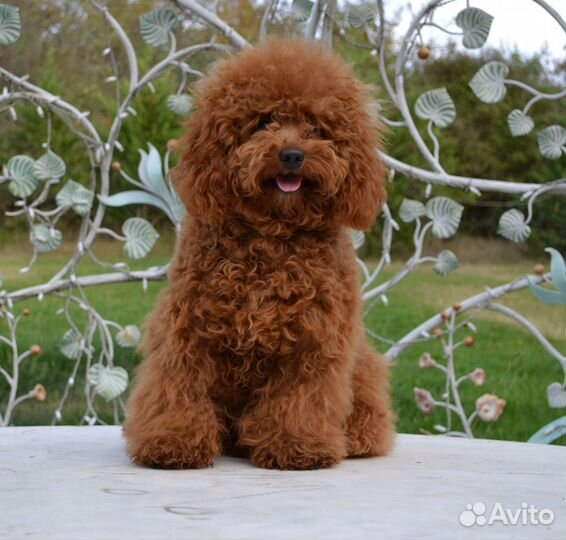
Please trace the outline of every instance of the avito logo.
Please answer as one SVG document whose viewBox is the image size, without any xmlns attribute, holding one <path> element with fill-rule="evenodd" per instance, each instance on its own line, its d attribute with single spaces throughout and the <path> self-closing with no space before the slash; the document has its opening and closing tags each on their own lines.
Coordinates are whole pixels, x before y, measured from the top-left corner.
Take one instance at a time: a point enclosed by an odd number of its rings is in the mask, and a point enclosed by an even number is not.
<svg viewBox="0 0 566 540">
<path fill-rule="evenodd" d="M 466 527 L 491 525 L 498 523 L 505 525 L 550 525 L 554 520 L 554 512 L 549 509 L 539 509 L 534 505 L 523 502 L 520 508 L 506 508 L 500 502 L 495 503 L 488 513 L 486 505 L 482 502 L 477 502 L 473 504 L 467 504 L 465 509 L 460 515 L 459 519 L 461 524 Z"/>
</svg>

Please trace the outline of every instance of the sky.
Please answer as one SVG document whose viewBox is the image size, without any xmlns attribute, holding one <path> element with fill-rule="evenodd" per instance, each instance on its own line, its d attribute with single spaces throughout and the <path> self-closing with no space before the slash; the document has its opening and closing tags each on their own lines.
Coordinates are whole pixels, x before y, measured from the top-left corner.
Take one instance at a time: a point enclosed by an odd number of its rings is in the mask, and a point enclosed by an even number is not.
<svg viewBox="0 0 566 540">
<path fill-rule="evenodd" d="M 494 16 L 492 25 L 486 45 L 501 49 L 513 49 L 517 47 L 520 52 L 528 54 L 538 52 L 546 44 L 551 55 L 557 58 L 566 58 L 566 33 L 549 14 L 532 0 L 470 0 L 470 6 L 479 8 Z M 438 9 L 435 22 L 452 30 L 458 30 L 454 23 L 457 13 L 467 6 L 464 0 L 458 0 Z M 415 15 L 429 0 L 385 0 L 386 17 L 391 18 L 399 8 L 409 5 Z M 566 20 L 566 0 L 546 0 L 547 4 L 556 10 L 562 18 Z M 410 12 L 405 9 L 400 20 L 399 35 L 403 35 L 411 21 Z M 438 44 L 447 39 L 441 32 L 432 28 L 429 33 Z"/>
</svg>

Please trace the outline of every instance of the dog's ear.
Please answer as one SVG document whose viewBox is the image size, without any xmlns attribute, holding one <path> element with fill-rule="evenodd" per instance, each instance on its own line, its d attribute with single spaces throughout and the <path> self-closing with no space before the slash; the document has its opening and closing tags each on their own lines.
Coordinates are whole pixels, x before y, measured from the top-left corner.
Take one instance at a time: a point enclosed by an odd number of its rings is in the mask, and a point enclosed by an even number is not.
<svg viewBox="0 0 566 540">
<path fill-rule="evenodd" d="M 367 113 L 359 113 L 359 118 L 353 131 L 348 149 L 349 172 L 338 194 L 337 215 L 340 223 L 357 230 L 368 230 L 374 221 L 386 199 L 386 193 L 384 183 L 385 169 L 378 156 L 377 150 L 382 146 L 379 127 Z"/>
<path fill-rule="evenodd" d="M 177 193 L 191 216 L 203 218 L 209 222 L 220 222 L 225 211 L 228 198 L 225 159 L 226 134 L 221 133 L 221 123 L 209 106 L 203 106 L 196 111 L 186 125 L 186 132 L 180 143 L 180 162 L 171 172 Z"/>
</svg>

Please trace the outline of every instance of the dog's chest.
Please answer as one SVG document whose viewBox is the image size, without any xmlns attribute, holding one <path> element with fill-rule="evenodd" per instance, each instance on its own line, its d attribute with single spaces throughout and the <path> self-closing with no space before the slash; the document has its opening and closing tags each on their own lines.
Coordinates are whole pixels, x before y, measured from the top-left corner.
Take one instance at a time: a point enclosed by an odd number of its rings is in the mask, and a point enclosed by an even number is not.
<svg viewBox="0 0 566 540">
<path fill-rule="evenodd" d="M 289 354 L 303 343 L 348 294 L 349 282 L 344 278 L 342 266 L 335 251 L 329 246 L 296 249 L 292 246 L 274 244 L 263 250 L 252 244 L 245 249 L 222 253 L 217 259 L 215 266 L 203 279 L 201 297 L 194 309 L 206 325 L 206 332 L 224 349 L 247 358 L 251 355 Z"/>
</svg>

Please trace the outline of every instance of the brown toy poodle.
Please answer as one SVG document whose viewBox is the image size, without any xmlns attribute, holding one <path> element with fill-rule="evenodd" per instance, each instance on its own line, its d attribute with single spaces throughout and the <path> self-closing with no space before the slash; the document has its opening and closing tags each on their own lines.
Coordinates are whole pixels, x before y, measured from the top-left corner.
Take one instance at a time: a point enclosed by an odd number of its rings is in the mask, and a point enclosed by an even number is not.
<svg viewBox="0 0 566 540">
<path fill-rule="evenodd" d="M 387 364 L 367 345 L 360 313 L 359 280 L 349 228 L 368 230 L 384 201 L 383 167 L 377 158 L 378 130 L 366 110 L 365 89 L 339 59 L 313 44 L 287 41 L 274 41 L 220 63 L 197 87 L 196 112 L 189 121 L 175 178 L 177 190 L 188 211 L 166 289 L 146 325 L 142 362 L 130 401 L 124 429 L 128 452 L 135 463 L 158 468 L 200 468 L 210 466 L 219 454 L 247 455 L 260 468 L 309 469 L 332 466 L 347 456 L 378 456 L 390 451 L 395 435 L 390 407 Z"/>
</svg>

